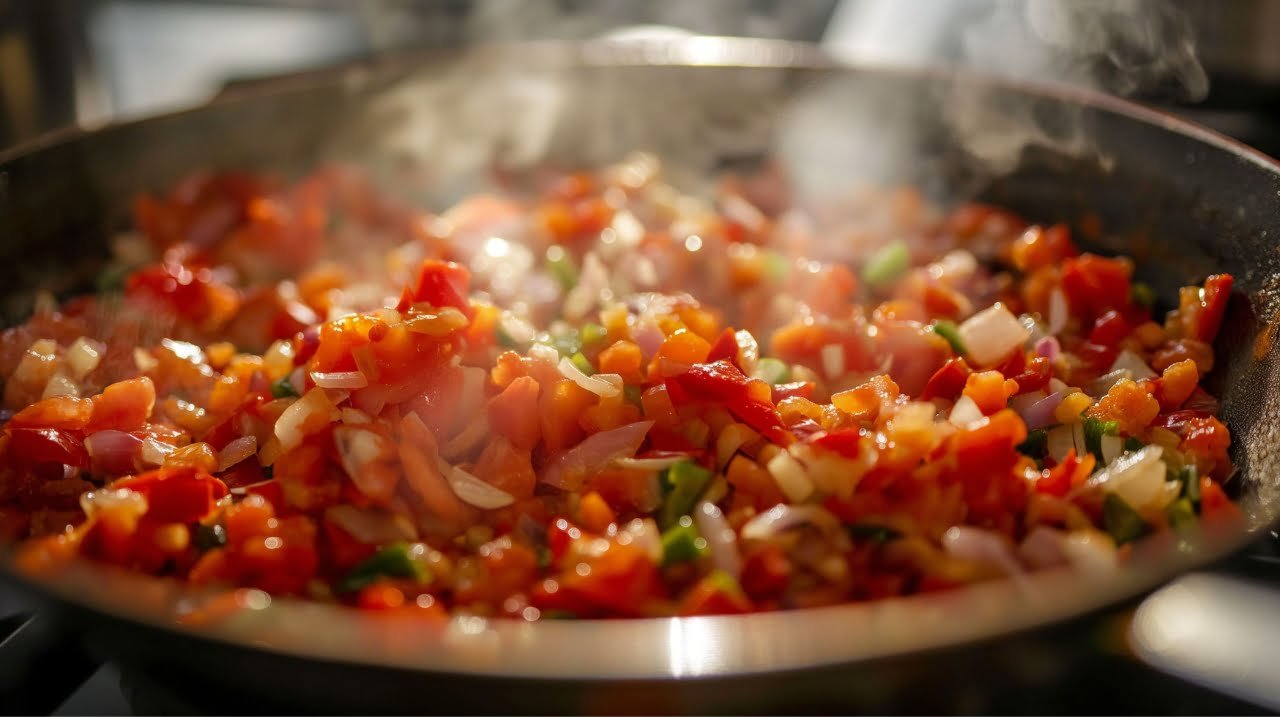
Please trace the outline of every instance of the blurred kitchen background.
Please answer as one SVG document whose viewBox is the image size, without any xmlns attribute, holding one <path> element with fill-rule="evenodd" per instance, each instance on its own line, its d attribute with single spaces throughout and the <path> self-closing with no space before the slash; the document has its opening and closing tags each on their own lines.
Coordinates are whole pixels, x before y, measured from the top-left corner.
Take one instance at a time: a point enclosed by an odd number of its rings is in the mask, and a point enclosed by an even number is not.
<svg viewBox="0 0 1280 717">
<path fill-rule="evenodd" d="M 696 33 L 780 38 L 825 44 L 837 56 L 856 61 L 916 63 L 940 62 L 1021 77 L 1091 86 L 1169 108 L 1280 155 L 1280 44 L 1273 41 L 1280 24 L 1280 0 L 673 0 L 267 0 L 0 0 L 0 146 L 9 146 L 59 126 L 92 124 L 191 106 L 207 100 L 229 83 L 319 67 L 377 53 L 512 40 L 589 38 L 637 26 L 662 26 Z"/>
</svg>

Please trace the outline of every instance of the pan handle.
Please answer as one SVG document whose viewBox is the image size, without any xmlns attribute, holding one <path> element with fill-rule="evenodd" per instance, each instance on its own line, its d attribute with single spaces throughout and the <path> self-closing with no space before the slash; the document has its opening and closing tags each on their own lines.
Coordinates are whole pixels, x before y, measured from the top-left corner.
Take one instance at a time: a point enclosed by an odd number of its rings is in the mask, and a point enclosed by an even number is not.
<svg viewBox="0 0 1280 717">
<path fill-rule="evenodd" d="M 1240 555 L 1214 570 L 1184 575 L 1151 595 L 1132 612 L 1127 641 L 1136 657 L 1151 667 L 1208 688 L 1280 712 L 1280 663 L 1275 659 L 1280 641 L 1280 589 L 1275 588 L 1275 579 L 1280 573 L 1280 555 L 1277 550 L 1275 533 L 1267 535 L 1260 547 Z"/>
</svg>

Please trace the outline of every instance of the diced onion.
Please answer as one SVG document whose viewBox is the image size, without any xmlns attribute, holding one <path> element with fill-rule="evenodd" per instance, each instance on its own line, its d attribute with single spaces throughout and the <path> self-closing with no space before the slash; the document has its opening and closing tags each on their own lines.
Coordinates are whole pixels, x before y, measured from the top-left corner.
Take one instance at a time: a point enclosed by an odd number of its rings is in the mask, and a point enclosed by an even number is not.
<svg viewBox="0 0 1280 717">
<path fill-rule="evenodd" d="M 981 420 L 984 416 L 974 400 L 963 394 L 956 402 L 949 415 L 948 420 L 951 424 L 960 427 L 965 427 L 976 421 Z"/>
<path fill-rule="evenodd" d="M 743 540 L 767 540 L 785 531 L 803 524 L 811 524 L 829 536 L 838 536 L 843 530 L 838 519 L 825 509 L 817 505 L 792 505 L 780 504 L 767 511 L 757 515 L 741 527 L 740 534 Z"/>
<path fill-rule="evenodd" d="M 633 335 L 635 341 L 646 358 L 651 357 L 659 350 L 665 340 L 665 336 L 659 327 L 651 321 L 646 321 L 638 326 Z"/>
<path fill-rule="evenodd" d="M 1163 450 L 1162 446 L 1151 444 L 1133 452 L 1122 455 L 1090 478 L 1085 485 L 1116 494 L 1136 510 L 1164 507 L 1160 503 L 1165 497 L 1166 468 L 1161 459 Z"/>
<path fill-rule="evenodd" d="M 45 386 L 42 396 L 43 399 L 62 396 L 78 397 L 80 393 L 79 386 L 69 377 L 60 371 L 58 371 L 49 379 Z"/>
<path fill-rule="evenodd" d="M 1065 328 L 1069 318 L 1069 308 L 1064 292 L 1059 288 L 1054 288 L 1049 294 L 1049 305 L 1048 330 L 1051 335 L 1059 335 Z"/>
<path fill-rule="evenodd" d="M 1035 402 L 1018 412 L 1023 417 L 1028 429 L 1032 430 L 1049 426 L 1057 422 L 1055 412 L 1064 397 L 1063 393 L 1055 392 Z"/>
<path fill-rule="evenodd" d="M 1061 425 L 1049 430 L 1047 434 L 1047 453 L 1056 461 L 1061 462 L 1073 448 L 1077 456 L 1082 456 L 1085 451 L 1085 440 L 1082 424 Z"/>
<path fill-rule="evenodd" d="M 176 450 L 174 446 L 161 442 L 149 437 L 143 440 L 140 452 L 140 457 L 144 464 L 155 466 L 162 465 L 168 455 Z"/>
<path fill-rule="evenodd" d="M 478 508 L 490 510 L 506 507 L 516 502 L 514 496 L 457 467 L 452 467 L 448 472 L 446 477 L 452 490 L 459 499 L 468 504 Z"/>
<path fill-rule="evenodd" d="M 699 534 L 706 540 L 712 562 L 721 570 L 736 578 L 741 574 L 742 560 L 737 544 L 737 537 L 718 507 L 714 503 L 705 501 L 694 508 L 693 517 Z"/>
<path fill-rule="evenodd" d="M 745 424 L 733 423 L 722 429 L 716 440 L 717 465 L 721 468 L 727 465 L 739 449 L 743 446 L 754 441 L 760 437 L 758 433 Z"/>
<path fill-rule="evenodd" d="M 810 497 L 815 489 L 814 485 L 802 463 L 784 450 L 775 456 L 767 463 L 767 468 L 780 489 L 792 503 L 801 503 Z"/>
<path fill-rule="evenodd" d="M 615 464 L 621 467 L 630 469 L 659 471 L 670 467 L 682 461 L 690 459 L 688 455 L 681 454 L 677 455 L 649 458 L 640 458 L 624 457 L 616 459 Z"/>
<path fill-rule="evenodd" d="M 994 532 L 970 526 L 953 526 L 944 533 L 941 540 L 944 550 L 949 554 L 962 559 L 993 565 L 999 568 L 1009 575 L 1017 575 L 1025 571 L 1016 558 L 1011 545 L 1004 536 Z"/>
<path fill-rule="evenodd" d="M 313 372 L 310 375 L 316 386 L 324 388 L 349 389 L 357 389 L 367 387 L 369 383 L 366 376 L 360 371 L 324 372 Z"/>
<path fill-rule="evenodd" d="M 98 366 L 105 351 L 105 346 L 99 342 L 82 336 L 76 339 L 68 348 L 65 355 L 65 360 L 73 378 L 81 380 Z"/>
<path fill-rule="evenodd" d="M 345 407 L 340 410 L 341 421 L 345 424 L 351 425 L 366 424 L 370 423 L 372 419 L 369 414 L 356 408 Z"/>
<path fill-rule="evenodd" d="M 274 433 L 285 452 L 300 444 L 305 436 L 319 431 L 330 422 L 338 420 L 340 415 L 323 388 L 314 388 L 284 410 L 274 425 Z"/>
<path fill-rule="evenodd" d="M 835 344 L 829 344 L 822 347 L 820 351 L 820 356 L 824 372 L 828 379 L 837 379 L 843 376 L 845 372 L 845 357 L 843 345 Z"/>
<path fill-rule="evenodd" d="M 1130 370 L 1121 368 L 1123 369 L 1114 370 L 1098 378 L 1089 386 L 1088 391 L 1089 395 L 1095 397 L 1105 396 L 1114 385 L 1122 380 L 1132 380 L 1133 376 Z"/>
<path fill-rule="evenodd" d="M 1061 346 L 1059 341 L 1056 337 L 1050 336 L 1046 336 L 1036 342 L 1034 347 L 1037 354 L 1052 361 L 1060 355 L 1061 351 Z"/>
<path fill-rule="evenodd" d="M 1028 338 L 1029 332 L 1015 316 L 1001 303 L 997 303 L 972 316 L 961 324 L 958 329 L 962 342 L 968 350 L 970 359 L 980 366 L 992 365 L 1022 345 Z"/>
<path fill-rule="evenodd" d="M 79 503 L 87 518 L 94 518 L 105 511 L 114 512 L 118 511 L 135 518 L 141 517 L 147 510 L 147 501 L 143 494 L 127 488 L 113 489 L 108 487 L 80 494 Z"/>
<path fill-rule="evenodd" d="M 218 468 L 219 472 L 225 471 L 257 453 L 257 441 L 256 436 L 250 435 L 238 438 L 228 443 L 218 454 Z"/>
<path fill-rule="evenodd" d="M 1128 370 L 1131 378 L 1136 381 L 1144 379 L 1153 378 L 1157 375 L 1140 356 L 1127 349 L 1119 353 L 1110 368 L 1108 373 L 1113 373 L 1120 370 Z"/>
<path fill-rule="evenodd" d="M 576 446 L 552 457 L 541 477 L 542 482 L 563 489 L 575 489 L 589 475 L 611 464 L 620 458 L 633 456 L 641 446 L 650 428 L 654 425 L 654 421 L 641 421 L 591 435 Z"/>
<path fill-rule="evenodd" d="M 149 373 L 157 369 L 159 362 L 148 350 L 139 347 L 135 347 L 133 354 L 134 362 L 139 371 L 143 373 Z"/>
<path fill-rule="evenodd" d="M 602 397 L 607 398 L 618 396 L 622 391 L 622 387 L 594 376 L 588 376 L 577 367 L 569 357 L 562 357 L 557 368 L 562 375 L 588 391 Z"/>
<path fill-rule="evenodd" d="M 1110 464 L 1123 453 L 1123 448 L 1124 440 L 1118 436 L 1112 435 L 1103 435 L 1100 440 L 1100 445 L 1103 461 Z"/>
</svg>

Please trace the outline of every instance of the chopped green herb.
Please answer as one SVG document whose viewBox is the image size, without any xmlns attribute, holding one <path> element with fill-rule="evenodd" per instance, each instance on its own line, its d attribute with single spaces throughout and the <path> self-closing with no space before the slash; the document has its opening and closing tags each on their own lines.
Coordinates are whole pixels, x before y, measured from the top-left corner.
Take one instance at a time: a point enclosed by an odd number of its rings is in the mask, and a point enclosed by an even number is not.
<svg viewBox="0 0 1280 717">
<path fill-rule="evenodd" d="M 548 257 L 546 264 L 546 269 L 562 288 L 566 291 L 571 290 L 578 282 L 578 270 L 571 256 L 562 250 L 554 258 Z"/>
<path fill-rule="evenodd" d="M 1048 433 L 1047 429 L 1042 428 L 1029 431 L 1025 440 L 1015 448 L 1021 453 L 1027 456 L 1035 459 L 1039 459 L 1043 458 L 1047 450 L 1047 439 Z"/>
<path fill-rule="evenodd" d="M 274 398 L 283 398 L 298 397 L 299 395 L 295 389 L 287 376 L 271 384 L 271 392 Z"/>
<path fill-rule="evenodd" d="M 1131 541 L 1145 534 L 1147 527 L 1141 516 L 1126 502 L 1118 495 L 1114 493 L 1107 493 L 1104 499 L 1103 508 L 1103 523 L 1106 530 L 1115 540 L 1118 545 Z"/>
<path fill-rule="evenodd" d="M 700 536 L 690 517 L 686 515 L 679 518 L 675 525 L 663 532 L 661 538 L 663 557 L 663 565 L 669 565 L 682 562 L 686 562 L 706 555 L 708 551 L 705 539 Z"/>
<path fill-rule="evenodd" d="M 591 363 L 580 351 L 572 355 L 571 361 L 580 371 L 589 376 L 596 374 L 595 368 Z"/>
<path fill-rule="evenodd" d="M 1100 465 L 1105 465 L 1101 447 L 1101 440 L 1104 435 L 1117 435 L 1119 430 L 1118 421 L 1104 421 L 1090 417 L 1084 420 L 1083 427 L 1086 449 L 1095 455 Z"/>
<path fill-rule="evenodd" d="M 198 523 L 193 532 L 193 540 L 196 547 L 199 551 L 204 552 L 213 549 L 222 547 L 226 545 L 227 539 L 225 530 L 221 524 L 206 525 Z"/>
<path fill-rule="evenodd" d="M 1134 452 L 1144 447 L 1145 445 L 1140 439 L 1131 436 L 1125 439 L 1123 446 L 1123 450 L 1126 452 Z"/>
<path fill-rule="evenodd" d="M 624 398 L 630 403 L 637 406 L 640 406 L 642 402 L 641 400 L 643 392 L 642 387 L 635 385 L 626 385 L 623 390 Z"/>
<path fill-rule="evenodd" d="M 862 269 L 862 279 L 873 286 L 883 285 L 895 280 L 905 273 L 910 266 L 910 253 L 905 241 L 897 240 L 878 250 L 867 262 Z"/>
<path fill-rule="evenodd" d="M 758 360 L 754 373 L 755 377 L 759 378 L 769 384 L 774 385 L 785 383 L 790 379 L 790 368 L 786 363 L 776 358 L 764 357 Z"/>
<path fill-rule="evenodd" d="M 402 543 L 398 543 L 383 548 L 350 571 L 336 586 L 339 592 L 349 593 L 357 591 L 373 583 L 380 577 L 386 576 L 424 581 L 428 579 L 428 574 L 422 565 L 414 560 L 407 545 Z"/>
<path fill-rule="evenodd" d="M 954 351 L 959 355 L 965 355 L 967 350 L 959 334 L 957 325 L 952 321 L 943 319 L 935 321 L 930 327 L 930 330 L 945 339 L 951 346 Z"/>
<path fill-rule="evenodd" d="M 670 488 L 659 511 L 659 525 L 665 529 L 676 524 L 681 517 L 688 515 L 693 508 L 699 496 L 710 481 L 712 474 L 692 461 L 684 460 L 673 465 L 667 469 L 664 483 Z"/>
<path fill-rule="evenodd" d="M 582 342 L 584 346 L 589 346 L 603 341 L 607 336 L 607 331 L 603 326 L 593 323 L 587 323 L 581 327 L 580 333 Z"/>
<path fill-rule="evenodd" d="M 1196 528 L 1196 513 L 1195 508 L 1190 500 L 1186 498 L 1181 498 L 1171 503 L 1167 510 L 1167 514 L 1171 527 L 1177 532 L 1184 532 Z"/>
<path fill-rule="evenodd" d="M 888 526 L 872 523 L 856 523 L 845 526 L 851 537 L 877 544 L 888 543 L 902 536 L 901 532 Z"/>
<path fill-rule="evenodd" d="M 1142 282 L 1134 282 L 1131 287 L 1131 300 L 1135 303 L 1139 304 L 1148 308 L 1153 308 L 1156 301 L 1156 294 L 1153 288 L 1147 284 Z"/>
</svg>

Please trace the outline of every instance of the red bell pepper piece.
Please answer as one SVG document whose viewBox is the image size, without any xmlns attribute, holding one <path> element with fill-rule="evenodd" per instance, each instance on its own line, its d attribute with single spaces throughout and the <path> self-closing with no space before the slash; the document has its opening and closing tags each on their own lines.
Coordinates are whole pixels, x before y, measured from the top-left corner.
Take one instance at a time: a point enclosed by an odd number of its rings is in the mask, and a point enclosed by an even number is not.
<svg viewBox="0 0 1280 717">
<path fill-rule="evenodd" d="M 81 439 L 72 432 L 51 428 L 9 428 L 7 432 L 9 437 L 9 455 L 14 460 L 27 465 L 50 463 L 57 463 L 79 468 L 89 468 L 89 457 Z"/>
<path fill-rule="evenodd" d="M 795 397 L 803 398 L 807 399 L 811 398 L 815 389 L 815 384 L 811 381 L 796 381 L 772 386 L 772 399 L 775 405 L 788 398 Z"/>
<path fill-rule="evenodd" d="M 1215 274 L 1207 278 L 1201 293 L 1201 308 L 1194 327 L 1195 334 L 1194 338 L 1211 344 L 1218 333 L 1226 308 L 1234 281 L 1233 276 L 1229 274 Z"/>
<path fill-rule="evenodd" d="M 163 468 L 119 480 L 111 484 L 111 488 L 129 488 L 145 495 L 148 503 L 147 517 L 155 522 L 176 523 L 190 523 L 204 517 L 212 511 L 215 501 L 227 495 L 227 486 L 220 480 L 190 467 L 176 468 Z"/>
<path fill-rule="evenodd" d="M 726 359 L 713 362 L 694 364 L 686 373 L 666 378 L 666 385 L 672 401 L 676 406 L 695 403 L 709 403 L 723 406 L 739 419 L 772 441 L 782 443 L 789 441 L 789 436 L 776 409 L 771 403 L 758 400 L 751 395 L 749 387 L 750 381 L 737 367 Z"/>
<path fill-rule="evenodd" d="M 813 445 L 832 451 L 851 459 L 855 459 L 859 456 L 861 432 L 856 429 L 840 429 L 824 433 L 810 440 Z"/>
<path fill-rule="evenodd" d="M 1090 254 L 1085 254 L 1078 257 L 1066 259 L 1063 263 L 1062 288 L 1074 312 L 1080 315 L 1086 320 L 1091 320 L 1111 309 L 1124 309 L 1130 302 L 1130 267 L 1125 261 Z"/>
<path fill-rule="evenodd" d="M 407 286 L 397 307 L 399 311 L 406 311 L 415 302 L 426 302 L 435 307 L 453 307 L 459 309 L 470 318 L 473 314 L 468 299 L 470 280 L 470 272 L 464 267 L 456 263 L 427 258 L 422 264 L 415 279 Z"/>
<path fill-rule="evenodd" d="M 712 363 L 721 360 L 726 360 L 739 367 L 738 357 L 739 347 L 734 329 L 730 326 L 722 332 L 709 351 L 706 361 Z"/>
<path fill-rule="evenodd" d="M 941 368 L 937 370 L 929 380 L 921 397 L 924 401 L 935 398 L 954 399 L 960 395 L 972 371 L 963 359 L 956 357 L 948 360 Z"/>
<path fill-rule="evenodd" d="M 1130 328 L 1127 321 L 1119 311 L 1112 309 L 1101 315 L 1094 323 L 1089 336 L 1089 343 L 1110 347 L 1114 347 L 1129 334 Z"/>
<path fill-rule="evenodd" d="M 1049 358 L 1038 356 L 1030 360 L 1022 372 L 1012 377 L 1019 384 L 1018 394 L 1022 394 L 1043 389 L 1048 383 L 1052 375 L 1052 365 Z"/>
</svg>

